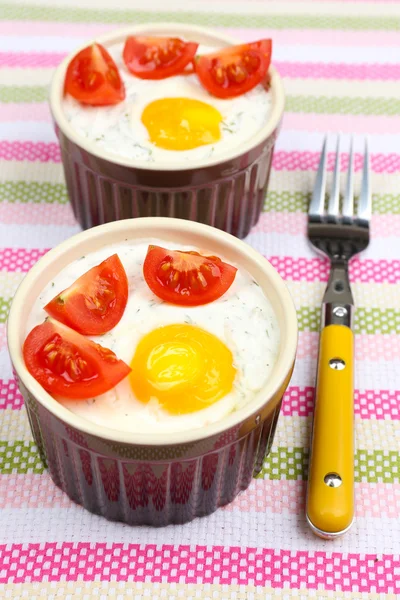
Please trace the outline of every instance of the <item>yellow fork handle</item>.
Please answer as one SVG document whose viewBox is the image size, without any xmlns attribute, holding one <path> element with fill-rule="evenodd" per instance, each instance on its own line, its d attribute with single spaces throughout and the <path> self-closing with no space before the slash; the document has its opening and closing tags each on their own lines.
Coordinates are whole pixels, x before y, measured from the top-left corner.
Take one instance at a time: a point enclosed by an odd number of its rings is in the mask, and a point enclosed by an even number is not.
<svg viewBox="0 0 400 600">
<path fill-rule="evenodd" d="M 316 390 L 315 404 L 307 496 L 307 518 L 314 532 L 322 537 L 333 538 L 345 532 L 352 524 L 354 513 L 354 426 L 353 403 L 353 375 L 354 369 L 353 334 L 350 328 L 343 325 L 328 325 L 321 331 Z"/>
</svg>

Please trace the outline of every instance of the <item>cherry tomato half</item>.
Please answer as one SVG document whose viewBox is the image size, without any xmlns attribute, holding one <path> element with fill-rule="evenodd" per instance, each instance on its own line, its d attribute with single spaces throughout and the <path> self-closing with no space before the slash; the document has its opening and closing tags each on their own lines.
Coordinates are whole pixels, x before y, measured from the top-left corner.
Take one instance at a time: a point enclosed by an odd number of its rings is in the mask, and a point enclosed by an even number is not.
<svg viewBox="0 0 400 600">
<path fill-rule="evenodd" d="M 125 89 L 117 67 L 113 59 L 103 46 L 95 43 L 79 52 L 70 62 L 67 69 L 65 81 L 64 92 L 69 94 L 82 103 L 95 106 L 108 105 L 116 104 L 125 99 Z"/>
<path fill-rule="evenodd" d="M 28 334 L 23 347 L 23 353 L 26 366 L 31 375 L 50 393 L 73 399 L 87 399 L 104 393 L 111 389 L 131 372 L 130 367 L 116 357 L 112 351 L 94 342 L 66 326 L 48 317 L 45 322 L 37 326 Z"/>
<path fill-rule="evenodd" d="M 219 298 L 227 291 L 234 281 L 237 269 L 214 256 L 203 256 L 195 251 L 185 252 L 168 250 L 157 246 L 149 246 L 143 268 L 144 277 L 149 287 L 156 296 L 169 303 L 181 305 L 201 305 L 209 303 Z"/>
<path fill-rule="evenodd" d="M 128 298 L 128 280 L 123 265 L 116 253 L 98 265 L 92 268 L 80 277 L 69 287 L 53 298 L 44 308 L 49 315 L 81 333 L 88 335 L 99 335 L 110 331 L 120 320 L 124 312 Z"/>
<path fill-rule="evenodd" d="M 127 37 L 123 52 L 123 58 L 128 69 L 136 76 L 143 79 L 163 79 L 175 75 L 183 73 L 185 69 L 194 58 L 198 45 L 197 43 L 185 42 L 179 38 L 147 37 L 132 37 Z"/>
<path fill-rule="evenodd" d="M 200 81 L 210 94 L 222 98 L 229 98 L 239 96 L 247 92 L 263 81 L 267 74 L 271 59 L 272 47 L 272 40 L 266 39 L 255 42 L 226 48 L 218 52 L 201 56 L 195 60 L 195 68 Z"/>
</svg>

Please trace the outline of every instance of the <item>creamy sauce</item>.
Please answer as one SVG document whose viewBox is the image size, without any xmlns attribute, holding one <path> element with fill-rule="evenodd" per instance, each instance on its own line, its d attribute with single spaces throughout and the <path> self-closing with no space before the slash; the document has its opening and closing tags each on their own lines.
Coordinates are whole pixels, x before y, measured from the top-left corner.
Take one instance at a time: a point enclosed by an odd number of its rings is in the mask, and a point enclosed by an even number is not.
<svg viewBox="0 0 400 600">
<path fill-rule="evenodd" d="M 76 260 L 58 274 L 54 280 L 48 284 L 34 304 L 27 324 L 26 335 L 35 326 L 43 322 L 46 314 L 43 308 L 54 296 L 72 284 L 79 276 L 111 255 L 117 253 L 125 268 L 129 282 L 129 297 L 127 306 L 119 324 L 110 333 L 90 338 L 113 350 L 119 358 L 130 364 L 137 345 L 143 336 L 161 326 L 177 323 L 188 323 L 202 328 L 217 336 L 232 352 L 237 373 L 232 391 L 219 401 L 203 410 L 183 415 L 172 415 L 163 410 L 156 401 L 143 404 L 134 397 L 128 378 L 119 383 L 114 389 L 93 399 L 76 401 L 56 398 L 70 410 L 95 423 L 118 430 L 146 433 L 182 431 L 201 427 L 216 421 L 250 401 L 266 382 L 274 365 L 279 347 L 280 335 L 278 323 L 270 303 L 259 286 L 245 270 L 239 268 L 231 288 L 219 299 L 208 305 L 193 307 L 174 306 L 161 301 L 149 289 L 143 277 L 142 268 L 149 243 L 181 250 L 195 249 L 178 244 L 170 244 L 158 239 L 149 239 L 109 246 Z M 203 254 L 213 254 L 204 249 L 198 249 Z"/>
<path fill-rule="evenodd" d="M 242 96 L 231 99 L 220 99 L 212 96 L 202 87 L 196 75 L 176 76 L 157 81 L 142 80 L 132 75 L 125 66 L 122 56 L 123 44 L 117 44 L 107 48 L 117 65 L 125 85 L 126 97 L 124 101 L 114 106 L 104 107 L 92 107 L 82 105 L 69 95 L 63 99 L 63 108 L 67 119 L 72 127 L 79 135 L 93 143 L 101 150 L 126 158 L 148 162 L 167 163 L 206 159 L 240 146 L 256 134 L 267 122 L 271 108 L 271 94 L 260 85 Z M 161 149 L 150 142 L 147 130 L 141 121 L 142 112 L 149 103 L 158 98 L 183 97 L 200 100 L 213 106 L 222 114 L 223 121 L 220 127 L 222 139 L 211 145 L 204 145 L 191 150 L 174 151 Z M 210 53 L 216 49 L 199 45 L 198 54 Z"/>
</svg>

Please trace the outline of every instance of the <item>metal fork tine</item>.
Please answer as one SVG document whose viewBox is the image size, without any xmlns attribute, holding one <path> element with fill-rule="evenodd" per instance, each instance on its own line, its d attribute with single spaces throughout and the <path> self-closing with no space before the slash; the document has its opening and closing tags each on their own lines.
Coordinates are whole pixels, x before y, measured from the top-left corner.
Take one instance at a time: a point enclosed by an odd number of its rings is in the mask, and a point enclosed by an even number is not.
<svg viewBox="0 0 400 600">
<path fill-rule="evenodd" d="M 332 188 L 329 200 L 328 209 L 328 220 L 332 221 L 336 221 L 339 215 L 339 204 L 340 170 L 340 138 L 338 135 L 337 143 L 335 164 L 333 177 Z"/>
<path fill-rule="evenodd" d="M 326 171 L 327 153 L 326 149 L 327 143 L 327 137 L 325 137 L 322 150 L 312 197 L 310 204 L 309 211 L 310 218 L 314 217 L 322 217 L 324 213 L 326 181 Z"/>
<path fill-rule="evenodd" d="M 353 189 L 354 185 L 353 178 L 353 139 L 351 138 L 350 146 L 348 170 L 345 195 L 343 202 L 343 208 L 342 212 L 344 221 L 352 220 L 353 216 L 354 206 L 354 196 Z"/>
<path fill-rule="evenodd" d="M 363 168 L 361 188 L 360 196 L 358 205 L 357 216 L 360 220 L 369 222 L 371 218 L 372 208 L 372 199 L 370 187 L 370 171 L 369 164 L 370 160 L 369 153 L 368 140 L 366 137 L 365 142 L 365 148 Z"/>
</svg>

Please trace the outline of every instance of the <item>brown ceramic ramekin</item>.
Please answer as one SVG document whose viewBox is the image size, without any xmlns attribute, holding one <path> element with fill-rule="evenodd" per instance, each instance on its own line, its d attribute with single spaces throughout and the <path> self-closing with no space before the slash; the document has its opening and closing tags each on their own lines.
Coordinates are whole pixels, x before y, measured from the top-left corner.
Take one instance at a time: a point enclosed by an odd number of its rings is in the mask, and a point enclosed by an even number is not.
<svg viewBox="0 0 400 600">
<path fill-rule="evenodd" d="M 269 120 L 254 137 L 240 147 L 220 154 L 212 159 L 168 164 L 148 163 L 127 159 L 105 152 L 73 130 L 65 117 L 62 107 L 64 81 L 67 65 L 78 50 L 64 60 L 54 74 L 50 95 L 50 105 L 60 145 L 63 165 L 69 195 L 76 218 L 84 229 L 115 220 L 147 216 L 162 216 L 182 218 L 205 223 L 226 231 L 240 238 L 245 237 L 259 219 L 267 189 L 274 147 L 284 110 L 284 94 L 281 79 L 273 66 L 269 70 L 272 108 Z M 203 28 L 178 24 L 165 23 L 136 26 L 95 38 L 106 47 L 125 40 L 128 35 L 177 35 L 209 46 L 220 47 L 235 44 L 239 41 Z"/>
<path fill-rule="evenodd" d="M 12 303 L 8 321 L 8 346 L 14 370 L 24 398 L 33 435 L 42 457 L 55 483 L 75 501 L 94 513 L 131 524 L 164 525 L 188 521 L 198 516 L 205 515 L 232 501 L 239 492 L 248 486 L 254 474 L 260 471 L 264 457 L 270 450 L 279 413 L 282 396 L 288 384 L 294 364 L 297 342 L 297 324 L 295 308 L 285 284 L 268 261 L 246 244 L 228 234 L 202 224 L 167 218 L 145 218 L 120 221 L 98 227 L 76 235 L 49 252 L 32 268 L 19 287 Z M 270 377 L 263 388 L 248 404 L 217 422 L 202 428 L 178 433 L 152 434 L 132 434 L 97 425 L 71 412 L 50 396 L 28 372 L 23 361 L 22 347 L 26 333 L 25 328 L 33 300 L 58 272 L 77 258 L 106 245 L 141 238 L 156 238 L 164 241 L 168 248 L 176 242 L 209 249 L 211 254 L 220 254 L 247 270 L 257 281 L 271 301 L 280 327 L 281 337 L 278 357 Z"/>
</svg>

